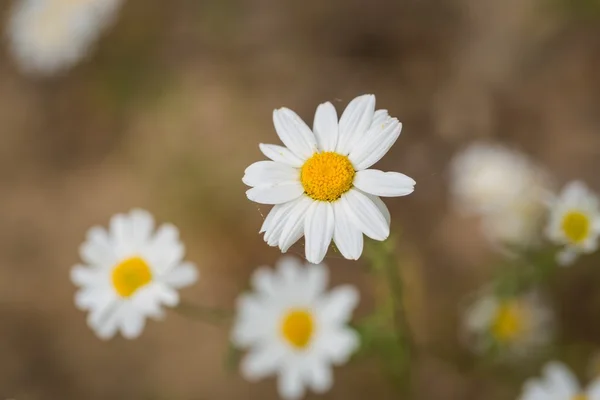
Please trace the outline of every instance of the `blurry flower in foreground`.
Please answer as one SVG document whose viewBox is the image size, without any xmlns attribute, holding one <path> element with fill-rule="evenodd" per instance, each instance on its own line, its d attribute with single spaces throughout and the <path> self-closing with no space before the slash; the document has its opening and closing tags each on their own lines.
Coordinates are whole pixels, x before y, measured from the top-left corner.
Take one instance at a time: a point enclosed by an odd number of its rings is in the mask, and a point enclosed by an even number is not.
<svg viewBox="0 0 600 400">
<path fill-rule="evenodd" d="M 86 240 L 80 248 L 80 253 L 85 265 L 79 265 L 72 268 L 71 279 L 74 284 L 81 287 L 74 298 L 78 308 L 89 311 L 87 322 L 100 338 L 107 339 L 112 338 L 119 329 L 125 338 L 137 338 L 144 328 L 146 317 L 161 319 L 164 314 L 162 306 L 176 306 L 179 302 L 178 289 L 193 284 L 198 278 L 197 268 L 189 262 L 182 262 L 184 247 L 179 240 L 177 227 L 165 223 L 154 233 L 154 220 L 148 212 L 141 210 L 132 210 L 128 215 L 118 214 L 112 217 L 109 230 L 99 227 L 93 227 L 88 231 Z"/>
<path fill-rule="evenodd" d="M 283 398 L 294 399 L 303 397 L 306 386 L 319 393 L 328 391 L 333 385 L 331 365 L 339 365 L 347 362 L 351 354 L 357 349 L 359 342 L 357 334 L 347 326 L 360 295 L 355 288 L 347 285 L 338 287 L 327 293 L 328 270 L 322 265 L 303 264 L 295 258 L 285 257 L 278 262 L 275 272 L 263 266 L 252 275 L 252 285 L 255 293 L 242 295 L 238 300 L 238 313 L 232 333 L 232 340 L 235 346 L 250 350 L 241 363 L 241 373 L 247 379 L 254 381 L 274 374 L 278 374 L 278 391 Z"/>
<path fill-rule="evenodd" d="M 590 383 L 587 389 L 582 389 L 577 379 L 571 371 L 564 364 L 557 362 L 550 362 L 544 367 L 542 377 L 528 380 L 524 385 L 522 393 L 518 400 L 600 400 L 600 379 L 597 379 Z"/>
<path fill-rule="evenodd" d="M 271 246 L 278 246 L 285 253 L 296 241 L 305 235 L 305 252 L 307 260 L 313 263 L 320 263 L 326 254 L 332 239 L 343 256 L 348 259 L 359 259 L 363 249 L 363 233 L 372 239 L 382 241 L 388 237 L 390 232 L 390 215 L 388 209 L 378 196 L 404 196 L 413 192 L 415 181 L 402 173 L 386 172 L 369 168 L 383 157 L 399 137 L 402 125 L 396 118 L 391 118 L 386 110 L 375 110 L 375 95 L 363 95 L 352 100 L 346 108 L 339 121 L 334 106 L 328 102 L 322 104 L 317 108 L 312 131 L 297 114 L 284 107 L 273 112 L 274 125 L 279 137 L 286 147 L 264 144 L 259 145 L 264 155 L 273 161 L 258 161 L 246 169 L 243 182 L 252 188 L 247 191 L 247 198 L 258 203 L 275 205 L 265 220 L 260 232 L 265 232 L 264 239 Z"/>
<path fill-rule="evenodd" d="M 549 186 L 546 174 L 529 160 L 526 155 L 497 144 L 481 143 L 473 143 L 456 155 L 451 163 L 450 189 L 454 205 L 463 214 L 480 216 L 485 234 L 492 240 L 523 245 L 529 244 L 537 238 L 544 211 L 543 198 Z"/>
<path fill-rule="evenodd" d="M 565 265 L 572 264 L 580 253 L 591 253 L 597 250 L 600 231 L 600 211 L 597 197 L 581 182 L 575 181 L 566 185 L 559 196 L 551 201 L 550 217 L 546 230 L 546 234 L 551 241 L 559 245 L 564 245 L 564 249 L 557 255 L 558 264 Z"/>
<path fill-rule="evenodd" d="M 492 294 L 487 294 L 478 298 L 466 311 L 463 322 L 463 330 L 464 338 L 469 346 L 478 353 L 497 352 L 498 356 L 508 355 L 521 356 L 535 349 L 548 343 L 552 337 L 554 315 L 545 305 L 535 293 L 529 293 L 523 295 L 508 297 L 499 297 Z"/>
<path fill-rule="evenodd" d="M 24 72 L 36 75 L 52 75 L 71 67 L 82 59 L 102 32 L 113 20 L 122 0 L 15 0 L 7 27 L 10 49 L 18 65 Z"/>
</svg>

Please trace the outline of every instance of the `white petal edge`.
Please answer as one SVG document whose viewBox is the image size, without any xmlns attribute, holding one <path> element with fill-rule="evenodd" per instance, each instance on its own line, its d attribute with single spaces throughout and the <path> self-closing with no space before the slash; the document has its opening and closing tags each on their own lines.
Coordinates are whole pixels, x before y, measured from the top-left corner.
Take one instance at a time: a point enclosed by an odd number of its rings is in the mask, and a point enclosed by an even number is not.
<svg viewBox="0 0 600 400">
<path fill-rule="evenodd" d="M 315 201 L 305 196 L 303 196 L 299 202 L 291 209 L 287 217 L 287 220 L 284 225 L 279 239 L 279 246 L 281 251 L 285 253 L 291 246 L 301 238 L 304 233 L 304 228 L 306 215 L 309 208 Z"/>
<path fill-rule="evenodd" d="M 306 124 L 296 113 L 289 109 L 285 108 L 281 108 L 273 111 L 273 121 L 277 134 L 286 147 L 293 152 L 296 156 L 302 160 L 308 159 L 318 150 L 315 136 Z"/>
<path fill-rule="evenodd" d="M 353 183 L 357 188 L 372 195 L 388 197 L 404 196 L 410 194 L 414 191 L 414 186 L 416 183 L 413 179 L 403 174 L 395 172 L 385 172 L 373 169 L 368 169 L 357 172 Z"/>
<path fill-rule="evenodd" d="M 327 202 L 322 202 L 316 201 L 311 206 L 306 215 L 304 230 L 305 242 L 305 255 L 308 261 L 314 264 L 320 263 L 326 255 L 333 236 L 334 228 L 334 212 L 331 203 Z"/>
<path fill-rule="evenodd" d="M 389 118 L 383 125 L 371 128 L 357 144 L 348 155 L 349 159 L 358 171 L 369 168 L 378 161 L 386 154 L 396 141 L 400 135 L 402 128 L 402 124 L 395 118 Z"/>
<path fill-rule="evenodd" d="M 357 97 L 350 102 L 340 118 L 339 125 L 339 133 L 336 151 L 343 155 L 348 155 L 353 149 L 355 144 L 361 140 L 371 125 L 375 110 L 375 96 L 368 94 Z"/>
<path fill-rule="evenodd" d="M 346 259 L 354 260 L 358 260 L 362 253 L 364 245 L 364 240 L 362 231 L 355 226 L 350 220 L 343 208 L 340 202 L 334 202 L 333 206 L 335 223 L 333 239 L 337 248 Z"/>
<path fill-rule="evenodd" d="M 379 208 L 365 195 L 357 190 L 352 189 L 343 195 L 339 200 L 352 223 L 366 235 L 372 239 L 380 241 L 386 240 L 389 235 L 390 231 L 389 225 Z"/>
<path fill-rule="evenodd" d="M 259 161 L 250 165 L 245 171 L 242 180 L 246 185 L 254 187 L 262 185 L 270 185 L 294 182 L 299 181 L 299 170 L 288 165 L 273 161 Z"/>
<path fill-rule="evenodd" d="M 291 183 L 286 183 L 271 185 L 262 185 L 251 188 L 246 193 L 248 199 L 257 203 L 264 204 L 271 204 L 273 205 L 288 202 L 296 199 L 304 193 L 304 189 L 300 183 L 301 182 L 289 182 Z"/>
<path fill-rule="evenodd" d="M 330 102 L 326 102 L 319 105 L 317 108 L 314 119 L 313 127 L 313 131 L 316 138 L 319 149 L 326 152 L 335 151 L 338 139 L 338 119 L 336 109 Z"/>
<path fill-rule="evenodd" d="M 260 143 L 259 147 L 261 151 L 265 156 L 273 161 L 282 163 L 291 166 L 295 168 L 299 168 L 303 165 L 303 161 L 299 158 L 291 151 L 285 147 L 277 145 L 271 144 L 264 144 Z"/>
</svg>

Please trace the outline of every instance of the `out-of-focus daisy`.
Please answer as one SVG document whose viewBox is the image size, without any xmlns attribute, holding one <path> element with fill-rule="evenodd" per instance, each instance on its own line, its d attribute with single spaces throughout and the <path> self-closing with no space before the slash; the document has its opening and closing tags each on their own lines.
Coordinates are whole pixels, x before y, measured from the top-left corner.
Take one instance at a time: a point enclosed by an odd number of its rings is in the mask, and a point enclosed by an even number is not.
<svg viewBox="0 0 600 400">
<path fill-rule="evenodd" d="M 580 384 L 574 374 L 564 364 L 557 362 L 550 362 L 543 368 L 542 378 L 531 379 L 525 382 L 522 393 L 518 400 L 600 400 L 600 379 L 596 379 L 591 382 L 586 389 L 581 388 Z"/>
<path fill-rule="evenodd" d="M 544 212 L 543 198 L 548 190 L 549 183 L 546 174 L 537 166 L 532 163 L 526 155 L 497 144 L 477 142 L 468 146 L 453 158 L 450 168 L 450 188 L 453 204 L 462 214 L 481 216 L 483 229 L 488 238 L 494 241 L 507 242 L 524 245 L 531 243 L 538 233 Z"/>
<path fill-rule="evenodd" d="M 358 335 L 347 326 L 359 297 L 357 290 L 351 286 L 340 286 L 326 293 L 328 271 L 324 265 L 303 264 L 294 258 L 284 257 L 277 263 L 275 272 L 263 266 L 252 275 L 252 285 L 255 293 L 242 295 L 238 301 L 238 312 L 232 333 L 232 340 L 235 345 L 250 350 L 241 363 L 241 371 L 244 377 L 250 380 L 257 380 L 274 374 L 278 374 L 278 391 L 284 399 L 296 399 L 303 396 L 307 387 L 320 394 L 330 389 L 333 383 L 331 365 L 344 364 L 359 345 Z"/>
<path fill-rule="evenodd" d="M 64 70 L 68 69 L 85 57 L 91 47 L 106 27 L 113 21 L 122 0 L 16 0 L 14 4 L 7 27 L 10 49 L 17 64 L 24 72 L 36 75 L 52 75 Z"/>
<path fill-rule="evenodd" d="M 192 263 L 182 261 L 184 254 L 184 247 L 179 240 L 177 227 L 165 223 L 154 233 L 154 220 L 148 212 L 136 209 L 127 214 L 118 214 L 112 217 L 109 230 L 99 227 L 93 227 L 88 232 L 86 240 L 79 250 L 85 265 L 76 265 L 71 272 L 71 281 L 80 288 L 75 297 L 76 306 L 80 309 L 89 311 L 87 322 L 101 339 L 110 339 L 119 329 L 125 338 L 136 338 L 141 334 L 147 317 L 158 319 L 162 318 L 164 313 L 163 306 L 176 306 L 179 302 L 178 289 L 191 285 L 198 279 L 197 268 Z"/>
<path fill-rule="evenodd" d="M 339 121 L 334 106 L 328 102 L 322 104 L 317 108 L 312 131 L 297 114 L 284 107 L 273 112 L 274 125 L 279 137 L 286 147 L 264 144 L 259 145 L 264 155 L 273 161 L 258 161 L 246 169 L 243 182 L 252 188 L 247 191 L 247 198 L 258 203 L 275 205 L 265 220 L 260 232 L 265 232 L 264 239 L 270 246 L 278 246 L 283 253 L 304 235 L 306 259 L 313 263 L 322 262 L 332 239 L 343 256 L 348 259 L 359 259 L 363 249 L 363 233 L 372 239 L 382 241 L 390 235 L 390 213 L 378 196 L 404 196 L 413 192 L 415 181 L 405 175 L 395 172 L 385 172 L 369 168 L 385 155 L 400 135 L 402 124 L 395 118 L 391 118 L 386 110 L 375 110 L 375 95 L 363 95 L 352 100 L 346 108 Z"/>
<path fill-rule="evenodd" d="M 574 262 L 579 253 L 591 253 L 597 250 L 600 231 L 600 212 L 598 198 L 581 182 L 575 181 L 566 185 L 559 196 L 550 201 L 550 216 L 546 231 L 547 237 L 556 244 L 564 246 L 563 250 L 557 254 L 557 261 L 562 265 L 568 265 Z"/>
<path fill-rule="evenodd" d="M 475 300 L 466 311 L 463 322 L 463 335 L 467 345 L 477 352 L 482 353 L 497 351 L 500 356 L 509 355 L 522 356 L 549 342 L 552 336 L 554 321 L 552 312 L 540 299 L 538 295 L 533 292 L 517 296 L 501 297 L 487 293 Z"/>
</svg>

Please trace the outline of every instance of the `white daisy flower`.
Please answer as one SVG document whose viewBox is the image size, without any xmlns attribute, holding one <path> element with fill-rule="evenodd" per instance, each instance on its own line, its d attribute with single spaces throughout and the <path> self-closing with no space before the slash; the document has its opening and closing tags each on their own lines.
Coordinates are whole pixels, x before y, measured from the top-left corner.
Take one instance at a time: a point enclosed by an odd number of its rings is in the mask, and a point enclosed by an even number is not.
<svg viewBox="0 0 600 400">
<path fill-rule="evenodd" d="M 347 285 L 338 287 L 327 293 L 328 271 L 324 265 L 303 264 L 294 258 L 284 257 L 277 263 L 275 272 L 263 266 L 252 275 L 252 285 L 255 293 L 243 295 L 238 299 L 238 312 L 232 332 L 232 341 L 238 347 L 250 350 L 241 363 L 241 373 L 246 379 L 254 381 L 274 374 L 278 374 L 278 391 L 284 399 L 296 399 L 302 397 L 307 387 L 318 393 L 326 392 L 332 387 L 333 381 L 331 366 L 346 363 L 359 344 L 358 335 L 347 326 L 360 295 L 355 288 Z"/>
<path fill-rule="evenodd" d="M 466 215 L 481 216 L 484 233 L 493 241 L 527 244 L 537 239 L 545 208 L 542 200 L 549 190 L 549 181 L 544 171 L 536 165 L 524 154 L 497 144 L 475 142 L 454 156 L 450 166 L 450 190 L 454 206 L 460 212 Z"/>
<path fill-rule="evenodd" d="M 586 389 L 582 389 L 575 375 L 564 364 L 557 362 L 549 362 L 544 368 L 542 377 L 528 380 L 524 385 L 522 393 L 518 400 L 600 400 L 600 379 L 596 379 L 591 382 Z"/>
<path fill-rule="evenodd" d="M 7 33 L 11 52 L 17 64 L 23 72 L 35 75 L 53 75 L 70 68 L 86 56 L 90 47 L 97 39 L 105 28 L 113 21 L 122 0 L 20 0 L 15 2 L 7 26 Z"/>
<path fill-rule="evenodd" d="M 550 216 L 546 231 L 547 237 L 556 244 L 564 246 L 563 250 L 557 254 L 557 260 L 560 265 L 567 265 L 572 264 L 580 253 L 591 253 L 597 250 L 600 231 L 600 212 L 598 198 L 581 182 L 575 181 L 566 185 L 559 196 L 550 201 Z"/>
<path fill-rule="evenodd" d="M 463 322 L 462 331 L 466 344 L 478 353 L 484 353 L 494 350 L 499 350 L 501 355 L 510 355 L 521 356 L 546 344 L 552 339 L 554 320 L 552 311 L 542 302 L 538 295 L 533 292 L 517 296 L 501 298 L 488 293 L 476 299 L 466 311 Z"/>
<path fill-rule="evenodd" d="M 395 118 L 391 118 L 386 110 L 375 110 L 375 95 L 363 95 L 352 100 L 346 108 L 339 121 L 334 106 L 328 102 L 322 104 L 317 108 L 312 131 L 297 114 L 284 107 L 273 112 L 274 125 L 279 137 L 286 147 L 266 144 L 259 144 L 264 155 L 273 161 L 258 161 L 246 169 L 243 182 L 253 188 L 246 192 L 249 199 L 258 203 L 275 205 L 265 220 L 260 232 L 265 232 L 264 239 L 270 246 L 278 246 L 285 252 L 304 235 L 306 259 L 313 263 L 322 262 L 332 239 L 343 256 L 348 259 L 359 259 L 363 249 L 363 233 L 372 239 L 382 241 L 389 236 L 390 215 L 387 208 L 378 196 L 404 196 L 413 192 L 415 181 L 402 173 L 386 172 L 369 168 L 384 156 L 400 135 L 402 124 Z"/>
<path fill-rule="evenodd" d="M 154 220 L 148 212 L 141 210 L 133 210 L 128 214 L 118 214 L 112 217 L 108 231 L 101 227 L 93 227 L 88 231 L 86 240 L 79 250 L 85 265 L 76 265 L 71 272 L 71 281 L 80 288 L 75 297 L 75 304 L 79 309 L 89 311 L 87 323 L 101 339 L 110 339 L 119 329 L 125 338 L 137 338 L 144 328 L 146 317 L 161 319 L 164 313 L 162 306 L 176 306 L 179 302 L 178 289 L 195 283 L 199 275 L 196 268 L 192 263 L 182 261 L 184 254 L 184 246 L 179 240 L 177 227 L 165 223 L 154 233 Z"/>
</svg>

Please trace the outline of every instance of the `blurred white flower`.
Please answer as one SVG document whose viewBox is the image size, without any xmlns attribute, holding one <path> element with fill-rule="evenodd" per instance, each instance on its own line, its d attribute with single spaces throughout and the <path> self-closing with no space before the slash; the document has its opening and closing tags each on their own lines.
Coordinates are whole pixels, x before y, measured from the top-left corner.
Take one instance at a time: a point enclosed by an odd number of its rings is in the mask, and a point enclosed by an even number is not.
<svg viewBox="0 0 600 400">
<path fill-rule="evenodd" d="M 70 68 L 86 56 L 90 48 L 115 17 L 122 0 L 16 0 L 9 17 L 7 28 L 10 50 L 17 64 L 22 71 L 34 75 L 53 75 Z"/>
<path fill-rule="evenodd" d="M 597 250 L 600 231 L 600 212 L 598 198 L 582 182 L 574 181 L 566 185 L 559 196 L 550 201 L 550 216 L 546 231 L 547 237 L 556 244 L 564 246 L 563 250 L 558 253 L 557 260 L 560 265 L 571 265 L 580 253 L 591 253 Z"/>
<path fill-rule="evenodd" d="M 577 379 L 567 366 L 558 362 L 551 362 L 546 364 L 543 370 L 542 377 L 529 380 L 525 382 L 522 393 L 518 400 L 600 400 L 600 378 L 591 382 L 586 389 L 582 389 Z"/>
<path fill-rule="evenodd" d="M 385 155 L 400 135 L 402 124 L 395 118 L 391 118 L 386 110 L 375 110 L 375 95 L 363 95 L 352 100 L 346 108 L 339 121 L 334 106 L 328 102 L 322 104 L 317 108 L 312 131 L 292 110 L 284 108 L 273 111 L 273 119 L 276 132 L 286 147 L 274 145 L 260 144 L 260 148 L 264 155 L 273 161 L 258 161 L 246 169 L 242 182 L 253 187 L 246 192 L 249 199 L 258 203 L 274 205 L 259 232 L 265 232 L 264 239 L 270 246 L 278 246 L 285 253 L 296 241 L 305 235 L 305 252 L 308 262 L 317 263 L 322 261 L 333 239 L 339 251 L 345 258 L 357 260 L 361 255 L 363 248 L 363 233 L 372 239 L 382 241 L 390 235 L 390 213 L 378 196 L 404 196 L 413 192 L 415 181 L 404 174 L 368 169 Z"/>
<path fill-rule="evenodd" d="M 328 279 L 328 272 L 324 265 L 303 264 L 295 258 L 285 257 L 278 262 L 275 272 L 263 266 L 255 271 L 252 277 L 252 285 L 255 293 L 242 295 L 238 300 L 238 312 L 232 332 L 232 341 L 238 347 L 250 350 L 241 363 L 241 373 L 246 379 L 254 381 L 274 374 L 278 374 L 278 391 L 284 399 L 296 399 L 304 396 L 306 386 L 319 394 L 328 391 L 333 385 L 331 365 L 345 364 L 360 343 L 357 334 L 347 326 L 359 298 L 358 290 L 346 284 L 325 293 Z"/>
<path fill-rule="evenodd" d="M 141 210 L 133 210 L 128 214 L 118 214 L 112 217 L 108 231 L 101 227 L 93 227 L 88 231 L 86 240 L 80 248 L 80 254 L 85 264 L 75 266 L 71 272 L 71 281 L 80 288 L 75 297 L 75 304 L 80 309 L 89 311 L 87 323 L 101 339 L 110 339 L 119 329 L 125 338 L 137 338 L 143 330 L 146 317 L 161 319 L 164 314 L 163 305 L 175 306 L 180 302 L 177 289 L 188 286 L 196 282 L 198 275 L 196 267 L 188 262 L 182 262 L 184 254 L 184 247 L 179 240 L 177 227 L 165 223 L 154 233 L 154 220 L 148 212 Z"/>
<path fill-rule="evenodd" d="M 477 298 L 467 309 L 464 315 L 462 331 L 466 344 L 478 353 L 485 353 L 496 350 L 499 356 L 524 356 L 549 342 L 553 334 L 554 319 L 552 311 L 544 304 L 536 293 L 531 292 L 517 296 L 501 298 L 493 294 L 487 293 Z"/>
<path fill-rule="evenodd" d="M 483 230 L 491 241 L 507 242 L 524 245 L 530 244 L 537 238 L 545 208 L 543 203 L 544 197 L 549 190 L 549 183 L 546 174 L 523 154 L 497 144 L 481 143 L 473 143 L 453 157 L 450 168 L 450 189 L 454 206 L 463 214 L 481 216 Z"/>
</svg>

